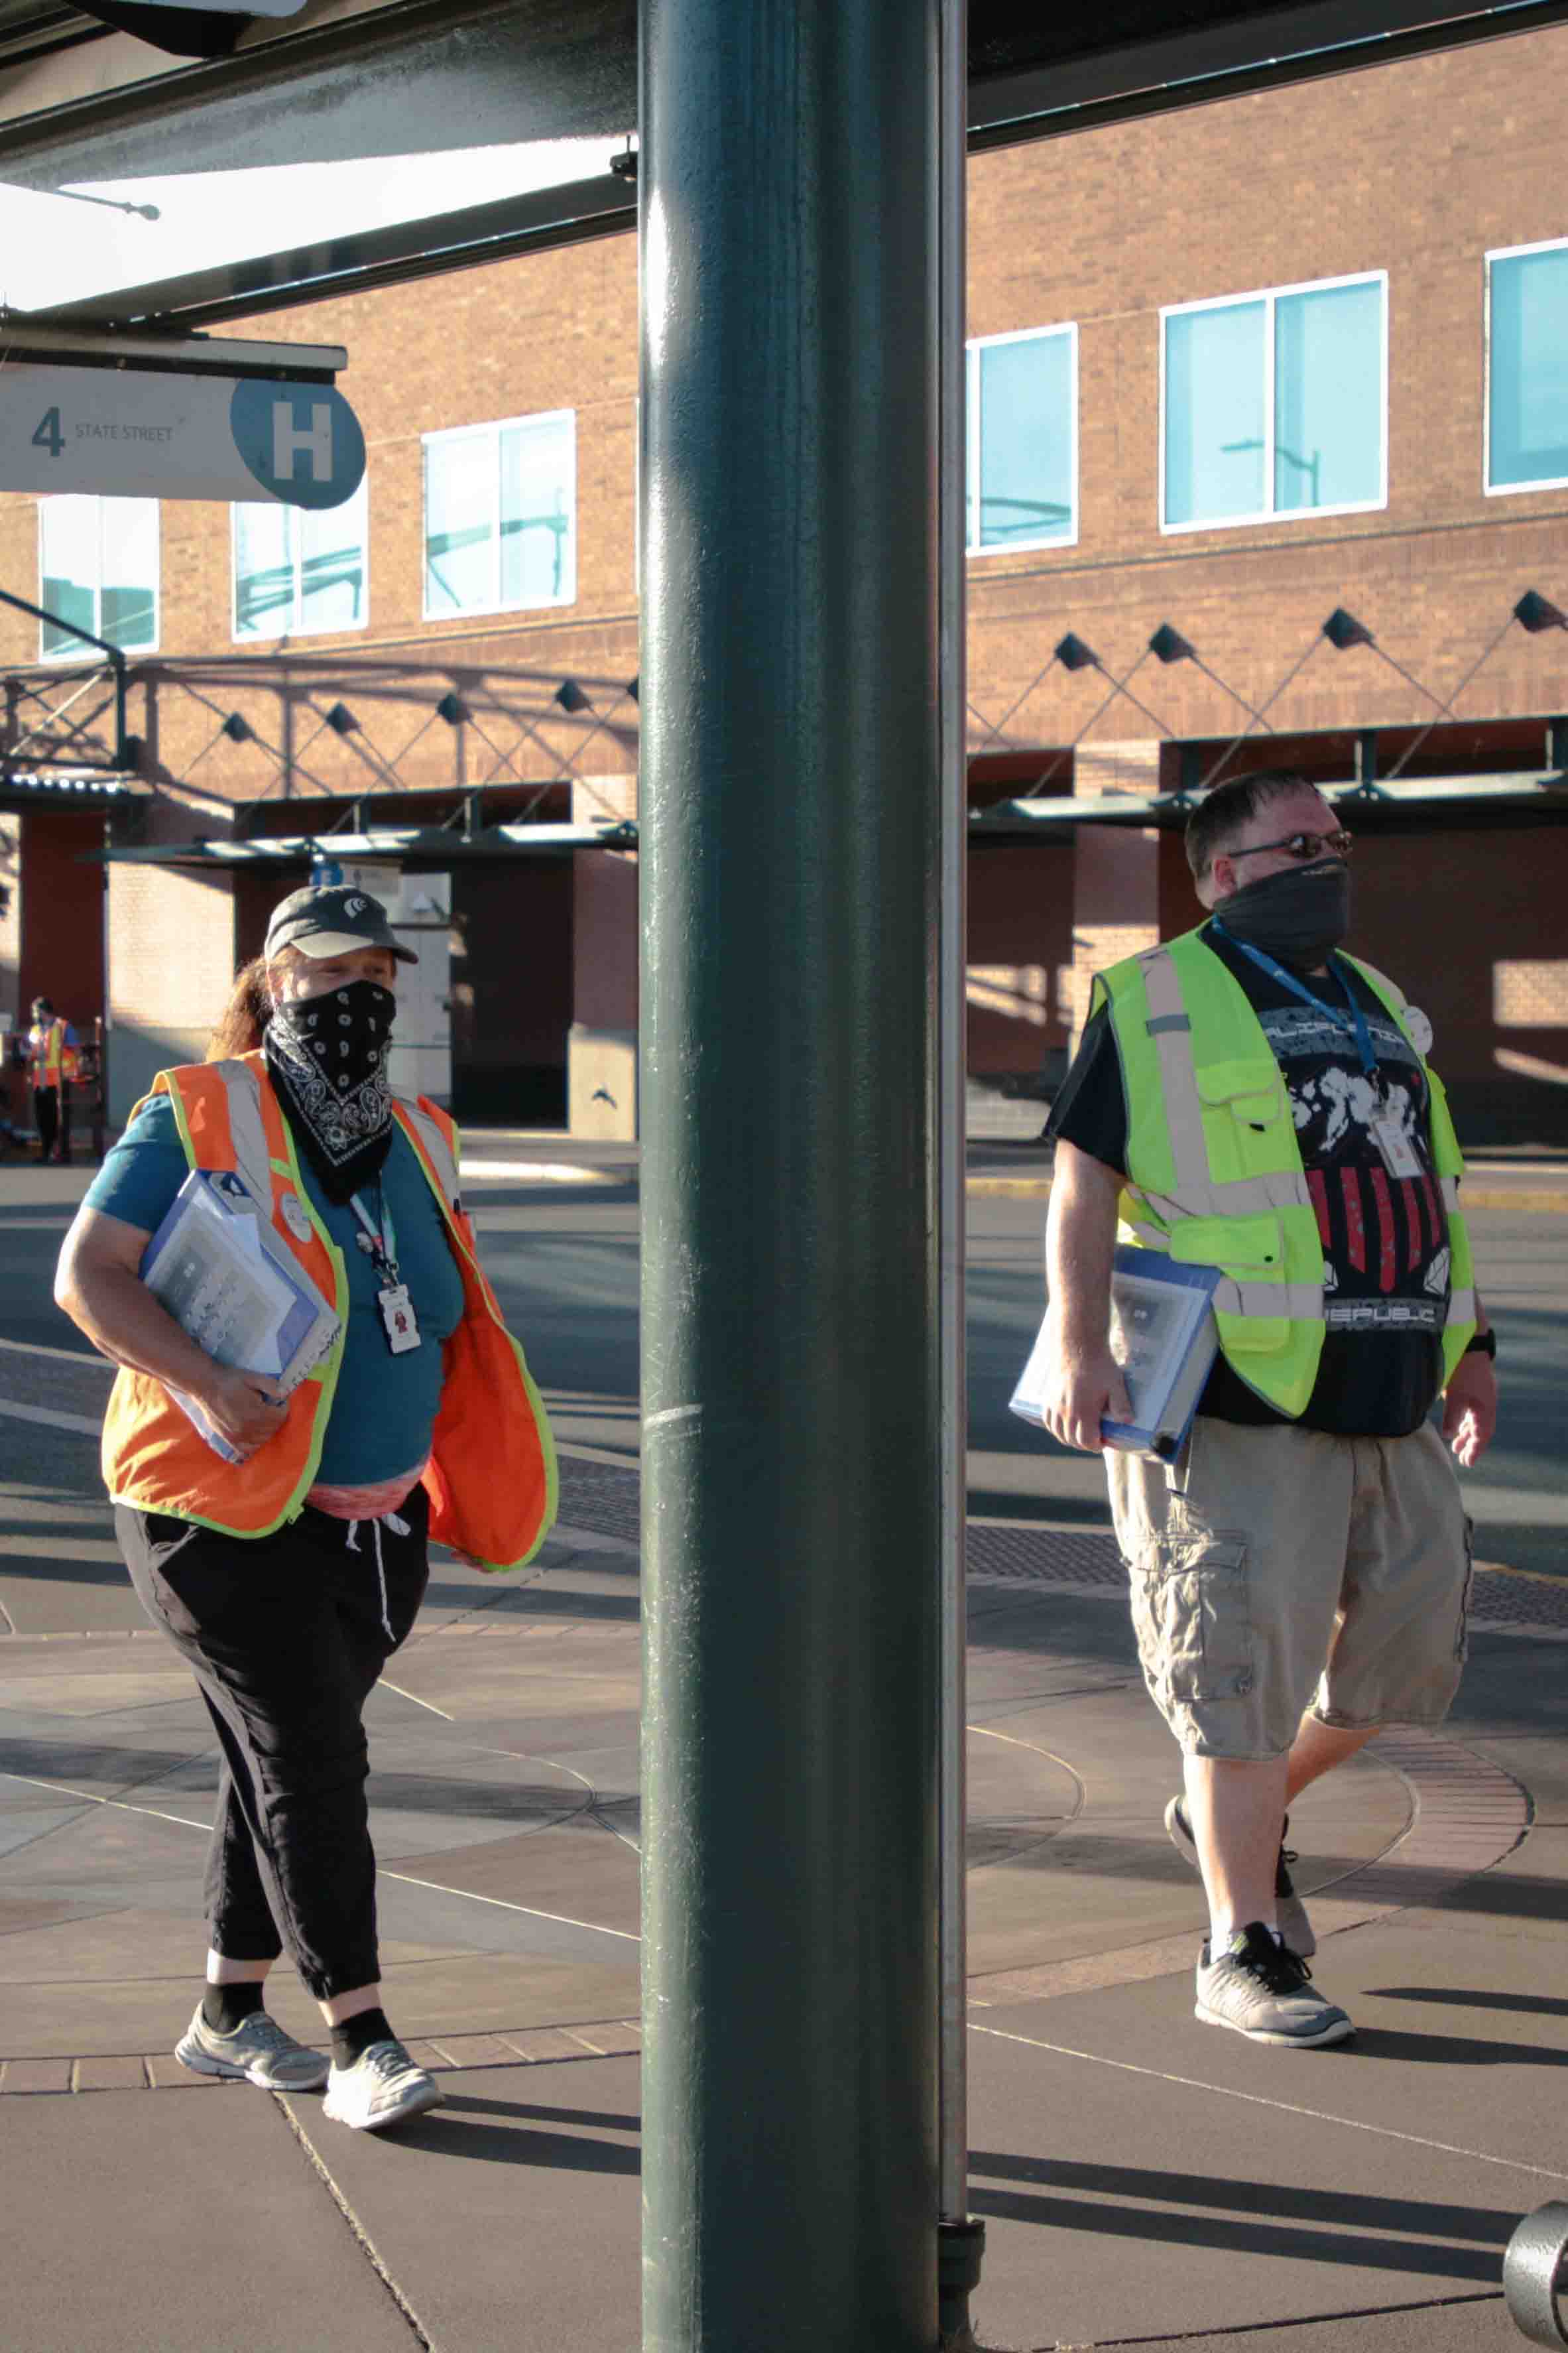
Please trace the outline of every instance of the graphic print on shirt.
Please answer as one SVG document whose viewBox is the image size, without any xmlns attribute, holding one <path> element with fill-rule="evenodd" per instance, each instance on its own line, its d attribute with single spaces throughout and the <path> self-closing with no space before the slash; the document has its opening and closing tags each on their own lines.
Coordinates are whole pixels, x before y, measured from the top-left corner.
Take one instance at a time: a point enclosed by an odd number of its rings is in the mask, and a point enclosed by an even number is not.
<svg viewBox="0 0 1568 2353">
<path fill-rule="evenodd" d="M 1341 1023 L 1300 1003 L 1254 1007 L 1283 1073 L 1324 1253 L 1325 1320 L 1331 1329 L 1440 1332 L 1445 1319 L 1449 1276 L 1449 1253 L 1441 1194 L 1432 1166 L 1427 1134 L 1427 1090 L 1419 1060 L 1385 1010 L 1366 1008 L 1366 1021 L 1382 1086 L 1364 1073 Z M 1391 1112 L 1420 1169 L 1416 1176 L 1391 1176 L 1378 1146 L 1373 1123 Z"/>
</svg>

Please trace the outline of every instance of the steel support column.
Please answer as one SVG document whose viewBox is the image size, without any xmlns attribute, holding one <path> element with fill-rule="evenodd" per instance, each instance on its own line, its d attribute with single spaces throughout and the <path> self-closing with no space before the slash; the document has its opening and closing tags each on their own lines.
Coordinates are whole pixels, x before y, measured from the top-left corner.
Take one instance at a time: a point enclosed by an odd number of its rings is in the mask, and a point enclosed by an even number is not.
<svg viewBox="0 0 1568 2353">
<path fill-rule="evenodd" d="M 643 1073 L 645 2348 L 669 2353 L 929 2353 L 937 2337 L 937 1681 L 942 1486 L 938 1063 L 942 772 L 939 678 L 938 384 L 942 2 L 646 0 L 642 13 Z"/>
</svg>

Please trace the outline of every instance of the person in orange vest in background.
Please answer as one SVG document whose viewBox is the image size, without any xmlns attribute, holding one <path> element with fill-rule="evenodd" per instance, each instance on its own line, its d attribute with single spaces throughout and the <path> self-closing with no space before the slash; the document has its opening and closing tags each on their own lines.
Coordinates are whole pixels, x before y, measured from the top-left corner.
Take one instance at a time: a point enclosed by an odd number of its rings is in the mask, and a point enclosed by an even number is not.
<svg viewBox="0 0 1568 2353">
<path fill-rule="evenodd" d="M 94 1180 L 62 1250 L 54 1295 L 99 1350 L 121 1366 L 105 1418 L 102 1459 L 120 1545 L 142 1608 L 193 1668 L 223 1756 L 207 1873 L 206 1989 L 175 2054 L 188 2068 L 283 2091 L 326 2087 L 325 2114 L 356 2129 L 380 2131 L 437 2104 L 438 2088 L 395 2035 L 383 2010 L 363 1708 L 391 1655 L 408 1637 L 427 1586 L 427 1536 L 491 1570 L 522 1567 L 542 1544 L 556 1512 L 556 1463 L 543 1406 L 479 1262 L 473 1227 L 459 1198 L 458 1130 L 433 1103 L 395 1095 L 385 1075 L 400 962 L 415 962 L 374 898 L 341 886 L 299 890 L 272 912 L 263 956 L 243 969 L 205 1062 L 163 1071 Z M 333 1345 L 292 1390 L 209 1356 L 140 1278 L 147 1246 L 195 1169 L 237 1184 L 340 1321 Z M 293 2040 L 265 2010 L 263 1980 L 283 1950 L 322 2010 L 331 2057 Z M 194 1398 L 229 1450 L 209 1444 L 179 1400 Z"/>
<path fill-rule="evenodd" d="M 32 1003 L 32 1024 L 26 1040 L 29 1082 L 43 1161 L 70 1162 L 68 1087 L 79 1075 L 79 1065 L 77 1036 L 47 997 L 38 997 Z"/>
</svg>

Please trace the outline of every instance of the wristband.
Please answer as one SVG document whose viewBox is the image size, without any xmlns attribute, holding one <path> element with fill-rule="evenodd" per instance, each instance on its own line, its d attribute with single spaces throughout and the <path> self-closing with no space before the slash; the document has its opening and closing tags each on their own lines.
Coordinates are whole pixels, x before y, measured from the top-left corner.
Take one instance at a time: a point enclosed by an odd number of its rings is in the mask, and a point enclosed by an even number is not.
<svg viewBox="0 0 1568 2353">
<path fill-rule="evenodd" d="M 1463 1353 L 1482 1353 L 1495 1362 L 1497 1350 L 1495 1328 L 1489 1328 L 1485 1331 L 1478 1331 L 1471 1335 Z"/>
</svg>

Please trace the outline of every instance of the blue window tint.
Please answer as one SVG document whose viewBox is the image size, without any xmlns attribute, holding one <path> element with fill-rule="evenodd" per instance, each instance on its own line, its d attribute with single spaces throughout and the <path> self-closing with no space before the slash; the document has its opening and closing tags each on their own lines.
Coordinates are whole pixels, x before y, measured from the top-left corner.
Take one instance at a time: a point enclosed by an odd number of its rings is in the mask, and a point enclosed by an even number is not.
<svg viewBox="0 0 1568 2353">
<path fill-rule="evenodd" d="M 1495 258 L 1490 266 L 1489 484 L 1492 488 L 1568 481 L 1568 246 L 1543 251 Z"/>
<path fill-rule="evenodd" d="M 1166 341 L 1164 522 L 1171 526 L 1257 516 L 1265 511 L 1266 454 L 1265 370 L 1268 305 L 1262 300 L 1173 314 L 1165 321 Z"/>
<path fill-rule="evenodd" d="M 1383 286 L 1375 281 L 1279 295 L 1275 303 L 1275 508 L 1277 512 L 1376 503 L 1382 496 L 1383 343 Z"/>
<path fill-rule="evenodd" d="M 982 344 L 978 349 L 978 425 L 980 497 L 976 533 L 973 482 L 970 487 L 969 542 L 972 546 L 993 547 L 1067 540 L 1074 537 L 1074 353 L 1070 330 Z"/>
<path fill-rule="evenodd" d="M 575 600 L 575 425 L 570 411 L 430 436 L 425 443 L 426 561 L 426 611 L 430 616 L 570 603 Z"/>
<path fill-rule="evenodd" d="M 159 547 L 157 500 L 72 495 L 44 498 L 39 503 L 41 602 L 52 614 L 128 651 L 151 649 L 156 643 Z M 41 630 L 41 654 L 90 658 L 89 649 L 68 632 L 45 621 Z"/>
</svg>

